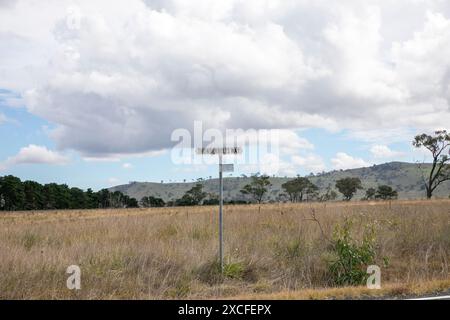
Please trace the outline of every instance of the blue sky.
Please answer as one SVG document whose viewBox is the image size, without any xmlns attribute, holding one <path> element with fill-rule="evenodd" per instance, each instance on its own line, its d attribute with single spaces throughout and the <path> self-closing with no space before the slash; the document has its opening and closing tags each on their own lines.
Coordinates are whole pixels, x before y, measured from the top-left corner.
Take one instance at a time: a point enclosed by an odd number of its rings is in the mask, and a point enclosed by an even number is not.
<svg viewBox="0 0 450 320">
<path fill-rule="evenodd" d="M 261 5 L 260 0 L 168 1 L 132 0 L 125 2 L 66 0 L 49 0 L 41 1 L 11 0 L 0 4 L 0 133 L 3 141 L 0 150 L 0 175 L 10 174 L 44 183 L 55 182 L 86 188 L 98 189 L 132 181 L 181 181 L 218 175 L 215 166 L 176 165 L 173 161 L 174 131 L 185 130 L 191 132 L 198 121 L 208 130 L 238 129 L 277 132 L 280 146 L 276 154 L 262 154 L 258 163 L 237 164 L 235 175 L 263 172 L 284 176 L 353 168 L 393 161 L 424 161 L 426 153 L 411 149 L 414 134 L 450 128 L 450 2 L 437 0 L 421 1 L 410 0 L 362 2 L 358 0 L 338 1 L 271 1 Z M 247 151 L 264 149 L 254 141 Z"/>
<path fill-rule="evenodd" d="M 102 188 L 134 181 L 171 182 L 192 181 L 200 178 L 217 177 L 217 165 L 178 165 L 173 163 L 169 149 L 160 155 L 152 156 L 141 155 L 109 159 L 93 160 L 84 158 L 74 151 L 66 150 L 62 151 L 69 159 L 68 163 L 58 164 L 32 163 L 20 163 L 9 166 L 0 173 L 2 175 L 12 174 L 24 180 L 34 180 L 43 183 L 55 182 L 68 184 L 86 189 L 90 187 L 97 190 Z M 324 161 L 324 171 L 336 169 L 331 160 L 340 152 L 344 152 L 354 158 L 362 159 L 371 164 L 397 160 L 402 161 L 414 161 L 423 154 L 413 153 L 409 141 L 397 142 L 391 144 L 389 148 L 403 154 L 393 158 L 385 159 L 374 158 L 370 150 L 371 144 L 354 138 L 346 131 L 331 133 L 323 129 L 297 130 L 297 135 L 305 139 L 315 147 L 311 150 Z M 51 137 L 51 131 L 55 126 L 51 123 L 28 112 L 25 105 L 9 106 L 3 98 L 0 102 L 0 114 L 4 115 L 5 120 L 0 124 L 0 135 L 5 137 L 0 152 L 0 162 L 17 155 L 22 148 L 31 145 L 45 146 L 49 150 L 56 150 L 55 144 Z M 295 173 L 280 171 L 277 175 L 282 176 L 286 175 L 291 176 L 297 174 L 306 175 L 312 171 L 300 166 L 296 168 Z M 233 176 L 255 173 L 259 170 L 236 165 L 236 171 Z M 3 95 L 19 97 L 21 96 L 2 88 Z M 283 161 L 288 161 L 288 157 L 281 155 Z"/>
</svg>

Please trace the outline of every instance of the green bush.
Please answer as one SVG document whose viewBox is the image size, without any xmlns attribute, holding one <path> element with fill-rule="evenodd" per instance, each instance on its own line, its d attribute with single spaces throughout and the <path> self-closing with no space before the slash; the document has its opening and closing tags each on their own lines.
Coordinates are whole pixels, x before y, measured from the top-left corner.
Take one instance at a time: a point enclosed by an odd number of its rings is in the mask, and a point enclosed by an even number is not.
<svg viewBox="0 0 450 320">
<path fill-rule="evenodd" d="M 256 282 L 258 279 L 255 269 L 247 263 L 243 262 L 232 262 L 224 263 L 223 269 L 223 273 L 221 272 L 219 263 L 216 259 L 212 261 L 207 263 L 198 268 L 197 272 L 200 281 L 207 283 L 211 285 L 221 283 L 226 279 L 240 280 L 250 282 Z"/>
<path fill-rule="evenodd" d="M 352 238 L 351 230 L 352 228 L 352 221 L 346 220 L 344 224 L 336 228 L 333 237 L 333 243 L 332 247 L 333 255 L 336 257 L 329 266 L 329 271 L 332 276 L 332 280 L 334 284 L 339 286 L 348 285 L 361 285 L 365 283 L 369 275 L 366 272 L 368 266 L 374 264 L 375 258 L 375 234 L 373 226 L 367 226 L 365 227 L 362 241 L 357 241 Z"/>
<path fill-rule="evenodd" d="M 238 262 L 236 263 L 230 263 L 224 264 L 223 272 L 223 276 L 227 278 L 234 279 L 242 279 L 244 275 L 245 271 L 245 267 L 243 263 Z"/>
</svg>

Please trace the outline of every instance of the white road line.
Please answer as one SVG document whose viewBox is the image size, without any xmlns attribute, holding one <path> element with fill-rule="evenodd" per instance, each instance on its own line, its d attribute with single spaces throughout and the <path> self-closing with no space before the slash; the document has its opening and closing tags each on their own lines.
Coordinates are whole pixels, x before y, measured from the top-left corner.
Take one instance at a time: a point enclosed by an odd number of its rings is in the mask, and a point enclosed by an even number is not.
<svg viewBox="0 0 450 320">
<path fill-rule="evenodd" d="M 450 295 L 446 296 L 442 296 L 430 297 L 421 298 L 409 299 L 406 300 L 450 300 Z"/>
</svg>

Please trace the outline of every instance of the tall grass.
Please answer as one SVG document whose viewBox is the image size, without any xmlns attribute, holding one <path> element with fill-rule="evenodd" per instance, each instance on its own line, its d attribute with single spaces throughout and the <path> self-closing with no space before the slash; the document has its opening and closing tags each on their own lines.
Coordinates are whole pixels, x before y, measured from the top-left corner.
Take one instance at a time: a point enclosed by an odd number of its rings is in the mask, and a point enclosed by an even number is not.
<svg viewBox="0 0 450 320">
<path fill-rule="evenodd" d="M 329 268 L 334 258 L 328 239 L 332 238 L 334 230 L 348 219 L 352 220 L 352 237 L 357 241 L 362 239 L 364 230 L 368 223 L 374 226 L 376 262 L 382 269 L 382 283 L 409 283 L 450 278 L 449 260 L 450 256 L 450 200 L 434 201 L 402 201 L 371 203 L 281 204 L 258 206 L 226 206 L 225 211 L 225 275 L 221 277 L 217 267 L 217 207 L 35 212 L 4 213 L 0 217 L 0 298 L 5 299 L 122 299 L 214 298 L 251 295 L 255 293 L 276 294 L 281 292 L 335 286 Z M 66 287 L 66 267 L 76 264 L 81 268 L 81 290 L 70 291 Z M 310 219 L 313 208 L 319 223 Z"/>
</svg>

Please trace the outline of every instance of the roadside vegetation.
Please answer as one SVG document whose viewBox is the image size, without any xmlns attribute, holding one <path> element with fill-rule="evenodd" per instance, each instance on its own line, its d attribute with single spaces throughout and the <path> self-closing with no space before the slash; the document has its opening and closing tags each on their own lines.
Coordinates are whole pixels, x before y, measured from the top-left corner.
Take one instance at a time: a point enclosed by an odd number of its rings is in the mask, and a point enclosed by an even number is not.
<svg viewBox="0 0 450 320">
<path fill-rule="evenodd" d="M 207 206 L 140 209 L 54 211 L 6 212 L 0 215 L 0 299 L 72 298 L 93 299 L 115 299 L 232 298 L 237 296 L 274 298 L 286 296 L 296 297 L 324 297 L 323 290 L 341 297 L 359 294 L 379 295 L 378 290 L 356 289 L 365 282 L 367 265 L 375 264 L 381 268 L 382 292 L 407 294 L 417 287 L 435 289 L 450 279 L 450 231 L 449 200 L 428 200 L 424 201 L 297 203 L 225 206 L 225 271 L 223 275 L 218 272 L 217 259 L 217 207 Z M 72 292 L 66 288 L 67 266 L 80 265 L 82 290 Z"/>
</svg>

